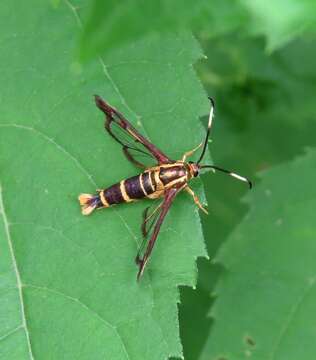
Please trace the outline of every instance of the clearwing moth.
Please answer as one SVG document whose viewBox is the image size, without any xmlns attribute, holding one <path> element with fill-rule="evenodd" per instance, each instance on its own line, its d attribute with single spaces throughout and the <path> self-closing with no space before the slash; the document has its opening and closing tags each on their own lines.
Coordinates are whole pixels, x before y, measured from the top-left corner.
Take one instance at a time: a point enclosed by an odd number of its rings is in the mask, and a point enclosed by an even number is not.
<svg viewBox="0 0 316 360">
<path fill-rule="evenodd" d="M 82 194 L 78 198 L 84 215 L 89 215 L 93 210 L 109 207 L 116 204 L 135 201 L 143 198 L 154 199 L 161 199 L 156 206 L 147 207 L 144 212 L 141 228 L 144 240 L 136 256 L 136 263 L 139 267 L 137 277 L 138 281 L 143 273 L 152 251 L 162 224 L 177 194 L 183 190 L 192 196 L 194 202 L 201 210 L 207 214 L 207 210 L 203 207 L 198 198 L 188 184 L 191 179 L 197 177 L 202 169 L 208 168 L 226 173 L 231 176 L 252 186 L 251 182 L 246 178 L 228 170 L 212 165 L 205 165 L 201 164 L 207 148 L 214 112 L 214 101 L 210 98 L 211 106 L 206 134 L 204 141 L 194 149 L 185 153 L 180 160 L 173 160 L 136 130 L 124 116 L 106 102 L 100 96 L 95 96 L 96 105 L 105 115 L 105 129 L 122 147 L 123 152 L 129 161 L 143 170 L 140 174 L 121 181 L 109 187 L 97 191 L 96 195 Z M 200 148 L 202 148 L 199 158 L 195 163 L 186 159 L 191 156 Z M 151 159 L 151 165 L 146 165 L 144 159 Z"/>
</svg>

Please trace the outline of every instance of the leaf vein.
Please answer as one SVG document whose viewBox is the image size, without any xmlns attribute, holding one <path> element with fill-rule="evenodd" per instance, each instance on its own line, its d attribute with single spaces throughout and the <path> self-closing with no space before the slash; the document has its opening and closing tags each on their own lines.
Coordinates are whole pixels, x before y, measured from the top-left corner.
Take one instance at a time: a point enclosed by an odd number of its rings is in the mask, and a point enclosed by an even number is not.
<svg viewBox="0 0 316 360">
<path fill-rule="evenodd" d="M 96 186 L 96 184 L 92 177 L 89 173 L 77 159 L 62 146 L 58 143 L 55 140 L 39 130 L 32 127 L 27 126 L 18 124 L 0 124 L 0 127 L 10 127 L 27 130 L 28 131 L 32 131 L 34 132 L 46 140 L 54 145 L 61 151 L 64 153 L 74 161 L 77 166 L 88 178 L 93 185 Z"/>
<path fill-rule="evenodd" d="M 15 255 L 9 225 L 8 219 L 5 210 L 3 199 L 3 190 L 0 182 L 0 213 L 2 214 L 5 231 L 7 239 L 11 257 L 14 271 L 15 272 L 18 291 L 20 303 L 22 322 L 21 327 L 23 327 L 26 335 L 27 344 L 30 360 L 34 360 L 31 346 L 30 337 L 27 325 L 25 311 L 24 301 L 22 291 L 22 284 L 20 275 Z"/>
<path fill-rule="evenodd" d="M 64 293 L 60 291 L 43 286 L 39 286 L 31 284 L 23 284 L 24 289 L 25 288 L 31 288 L 33 289 L 47 292 L 64 297 L 65 299 L 69 300 L 78 304 L 87 311 L 92 314 L 113 331 L 122 343 L 122 347 L 126 356 L 127 359 L 130 359 L 129 354 L 128 356 L 127 350 L 123 341 L 120 334 L 119 333 L 116 326 L 113 325 L 99 314 L 84 303 L 78 298 L 73 297 Z"/>
<path fill-rule="evenodd" d="M 14 334 L 21 329 L 23 329 L 23 324 L 20 324 L 20 325 L 11 330 L 2 336 L 0 337 L 0 341 L 2 341 Z"/>
<path fill-rule="evenodd" d="M 271 355 L 271 360 L 275 360 L 276 354 L 285 335 L 288 330 L 293 319 L 294 318 L 303 302 L 310 292 L 314 286 L 315 285 L 315 281 L 309 281 L 307 285 L 305 290 L 299 298 L 298 300 L 293 306 L 290 311 L 283 327 L 280 332 L 279 336 L 273 349 Z"/>
</svg>

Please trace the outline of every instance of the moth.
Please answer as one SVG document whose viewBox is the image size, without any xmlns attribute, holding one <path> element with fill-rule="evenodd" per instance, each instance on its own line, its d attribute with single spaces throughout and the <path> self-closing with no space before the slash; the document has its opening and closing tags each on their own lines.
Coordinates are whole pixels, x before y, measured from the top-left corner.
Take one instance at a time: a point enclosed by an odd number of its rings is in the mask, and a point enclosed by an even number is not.
<svg viewBox="0 0 316 360">
<path fill-rule="evenodd" d="M 123 180 L 107 188 L 98 190 L 96 194 L 80 194 L 79 199 L 83 215 L 89 215 L 96 209 L 107 208 L 116 204 L 132 202 L 143 198 L 154 199 L 161 199 L 157 205 L 148 207 L 144 210 L 141 228 L 143 237 L 143 242 L 138 252 L 135 260 L 138 267 L 137 279 L 140 279 L 148 262 L 163 222 L 175 198 L 182 190 L 192 196 L 194 202 L 203 212 L 208 213 L 201 203 L 197 196 L 189 186 L 189 182 L 200 174 L 201 170 L 207 168 L 223 172 L 237 179 L 247 183 L 251 189 L 252 185 L 248 179 L 233 172 L 214 165 L 205 165 L 201 164 L 207 148 L 214 112 L 214 102 L 210 97 L 211 105 L 207 129 L 204 141 L 192 150 L 185 152 L 180 160 L 174 160 L 169 157 L 161 150 L 138 132 L 124 116 L 100 97 L 95 95 L 95 104 L 105 115 L 105 129 L 121 146 L 124 154 L 129 161 L 142 170 L 140 174 Z M 201 148 L 201 154 L 196 162 L 186 160 Z M 145 160 L 150 160 L 149 164 Z"/>
</svg>

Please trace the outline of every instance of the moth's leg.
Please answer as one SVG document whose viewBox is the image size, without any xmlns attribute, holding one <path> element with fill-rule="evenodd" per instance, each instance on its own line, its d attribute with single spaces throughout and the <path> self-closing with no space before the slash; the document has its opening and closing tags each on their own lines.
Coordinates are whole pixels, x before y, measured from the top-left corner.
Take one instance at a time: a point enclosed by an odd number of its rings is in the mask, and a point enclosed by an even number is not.
<svg viewBox="0 0 316 360">
<path fill-rule="evenodd" d="M 195 203 L 204 213 L 208 214 L 208 211 L 204 208 L 200 202 L 198 197 L 189 186 L 186 186 L 184 190 L 190 194 L 192 196 Z"/>
<path fill-rule="evenodd" d="M 156 221 L 155 220 L 153 231 L 149 240 L 143 256 L 141 257 L 138 255 L 136 258 L 136 262 L 139 267 L 137 278 L 139 280 L 143 273 L 154 246 L 159 233 L 160 229 L 165 217 L 167 214 L 174 199 L 177 194 L 182 188 L 171 188 L 166 191 L 161 207 L 161 211 Z"/>
<path fill-rule="evenodd" d="M 146 238 L 152 227 L 154 223 L 154 218 L 153 221 L 149 224 L 148 225 L 149 220 L 154 216 L 161 207 L 163 202 L 161 202 L 157 207 L 153 209 L 151 213 L 149 213 L 151 207 L 150 206 L 145 209 L 143 213 L 143 221 L 141 227 L 142 233 L 144 238 Z"/>
<path fill-rule="evenodd" d="M 193 149 L 189 151 L 185 152 L 182 158 L 182 162 L 185 162 L 187 157 L 188 157 L 192 156 L 194 152 L 200 148 L 203 144 L 204 143 L 200 143 L 198 146 Z"/>
</svg>

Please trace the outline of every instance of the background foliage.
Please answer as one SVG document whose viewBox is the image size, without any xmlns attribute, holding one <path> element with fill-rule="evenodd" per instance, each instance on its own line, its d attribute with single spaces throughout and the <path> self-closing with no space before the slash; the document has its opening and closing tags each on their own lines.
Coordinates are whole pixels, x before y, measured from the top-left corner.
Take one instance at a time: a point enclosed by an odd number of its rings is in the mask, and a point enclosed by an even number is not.
<svg viewBox="0 0 316 360">
<path fill-rule="evenodd" d="M 182 2 L 178 1 L 50 1 L 33 0 L 26 3 L 7 1 L 1 2 L 1 48 L 0 60 L 2 90 L 0 96 L 2 119 L 0 123 L 0 288 L 0 359 L 165 359 L 169 357 L 207 360 L 258 359 L 315 359 L 315 257 L 314 186 L 316 112 L 314 104 L 316 86 L 315 65 L 315 5 L 313 1 L 279 0 L 270 3 L 260 0 Z M 207 95 L 214 96 L 217 105 L 210 149 L 214 163 L 237 170 L 253 179 L 256 185 L 242 202 L 246 190 L 244 185 L 220 174 L 209 173 L 201 176 L 211 215 L 199 215 L 190 199 L 183 194 L 176 201 L 161 234 L 148 270 L 141 284 L 135 283 L 136 269 L 133 261 L 140 238 L 139 229 L 141 211 L 147 205 L 141 202 L 108 210 L 84 219 L 80 214 L 76 198 L 81 191 L 88 192 L 134 174 L 135 170 L 124 158 L 118 146 L 102 132 L 102 116 L 94 107 L 92 96 L 97 92 L 117 107 L 154 142 L 176 158 L 200 142 L 208 109 Z M 202 182 L 195 182 L 195 190 L 203 197 Z M 206 258 L 205 243 L 210 259 Z"/>
</svg>

